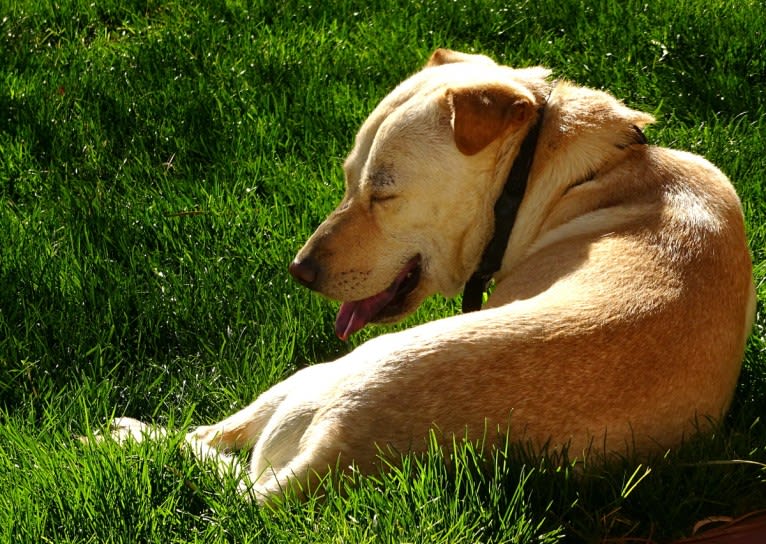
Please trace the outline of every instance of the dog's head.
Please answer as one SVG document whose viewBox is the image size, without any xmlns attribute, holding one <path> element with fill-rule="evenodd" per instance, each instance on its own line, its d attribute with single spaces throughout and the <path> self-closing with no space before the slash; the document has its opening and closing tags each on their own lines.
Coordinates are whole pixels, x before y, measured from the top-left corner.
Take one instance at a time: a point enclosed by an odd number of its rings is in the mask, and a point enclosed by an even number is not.
<svg viewBox="0 0 766 544">
<path fill-rule="evenodd" d="M 377 106 L 358 132 L 353 149 L 345 162 L 346 193 L 341 203 L 310 237 L 289 268 L 300 283 L 342 303 L 336 323 L 336 332 L 343 340 L 369 322 L 394 322 L 409 314 L 428 296 L 438 292 L 450 297 L 461 290 L 477 265 L 493 227 L 493 205 L 502 187 L 507 169 L 550 87 L 546 80 L 549 71 L 539 68 L 516 70 L 498 65 L 486 57 L 437 49 L 424 69 L 403 82 Z"/>
</svg>

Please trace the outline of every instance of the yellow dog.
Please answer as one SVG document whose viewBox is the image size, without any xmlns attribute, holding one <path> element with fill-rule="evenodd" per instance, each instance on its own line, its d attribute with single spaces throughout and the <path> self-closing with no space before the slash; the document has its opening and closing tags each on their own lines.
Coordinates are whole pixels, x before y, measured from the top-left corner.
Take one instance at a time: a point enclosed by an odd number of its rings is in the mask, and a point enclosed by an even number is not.
<svg viewBox="0 0 766 544">
<path fill-rule="evenodd" d="M 548 79 L 548 69 L 511 69 L 483 57 L 437 49 L 425 68 L 392 90 L 363 124 L 345 166 L 346 196 L 298 254 L 290 269 L 299 282 L 342 303 L 335 328 L 342 339 L 371 322 L 392 322 L 405 317 L 431 294 L 455 295 L 465 288 L 465 310 L 477 309 L 490 277 L 495 287 L 483 308 L 373 339 L 339 360 L 306 368 L 262 394 L 253 404 L 215 425 L 198 428 L 186 437 L 195 452 L 230 463 L 222 449 L 253 448 L 247 483 L 258 500 L 269 500 L 297 482 L 303 487 L 335 467 L 374 471 L 380 450 L 422 451 L 432 430 L 447 441 L 455 436 L 475 439 L 496 431 L 533 444 L 569 445 L 569 455 L 650 450 L 671 447 L 697 428 L 721 417 L 730 405 L 754 314 L 755 295 L 740 203 L 727 177 L 700 156 L 648 145 L 641 130 L 653 117 L 628 108 L 607 93 Z M 115 436 L 145 436 L 145 425 L 124 417 L 113 424 Z"/>
</svg>

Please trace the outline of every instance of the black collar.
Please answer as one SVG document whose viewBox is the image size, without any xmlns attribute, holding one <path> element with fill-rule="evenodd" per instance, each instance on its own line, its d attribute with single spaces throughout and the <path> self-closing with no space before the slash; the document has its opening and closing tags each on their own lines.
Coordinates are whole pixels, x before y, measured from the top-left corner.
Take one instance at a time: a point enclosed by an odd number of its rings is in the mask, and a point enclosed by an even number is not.
<svg viewBox="0 0 766 544">
<path fill-rule="evenodd" d="M 530 172 L 545 111 L 545 104 L 538 109 L 538 117 L 535 123 L 529 130 L 514 161 L 502 192 L 494 206 L 495 227 L 493 236 L 485 248 L 479 265 L 464 287 L 462 306 L 463 313 L 479 310 L 482 305 L 483 295 L 494 273 L 498 271 L 505 253 L 518 210 L 525 193 Z"/>
</svg>

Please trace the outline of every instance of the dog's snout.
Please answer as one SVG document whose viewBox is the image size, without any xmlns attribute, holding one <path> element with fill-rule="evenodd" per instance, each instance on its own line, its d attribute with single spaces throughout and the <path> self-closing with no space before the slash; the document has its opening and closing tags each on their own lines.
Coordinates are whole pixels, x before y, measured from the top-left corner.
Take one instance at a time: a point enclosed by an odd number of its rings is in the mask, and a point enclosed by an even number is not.
<svg viewBox="0 0 766 544">
<path fill-rule="evenodd" d="M 313 288 L 313 285 L 316 283 L 319 273 L 318 267 L 314 261 L 310 259 L 296 259 L 289 264 L 289 273 L 300 283 L 309 288 Z"/>
</svg>

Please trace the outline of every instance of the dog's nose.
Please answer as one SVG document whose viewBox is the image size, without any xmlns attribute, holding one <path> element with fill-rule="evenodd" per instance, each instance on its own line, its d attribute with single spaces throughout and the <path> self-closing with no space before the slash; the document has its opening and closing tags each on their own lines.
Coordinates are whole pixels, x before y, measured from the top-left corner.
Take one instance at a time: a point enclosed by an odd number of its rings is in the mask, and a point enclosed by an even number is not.
<svg viewBox="0 0 766 544">
<path fill-rule="evenodd" d="M 295 258 L 289 266 L 289 272 L 298 282 L 307 287 L 311 288 L 316 281 L 318 276 L 318 266 L 310 259 L 299 260 Z"/>
</svg>

